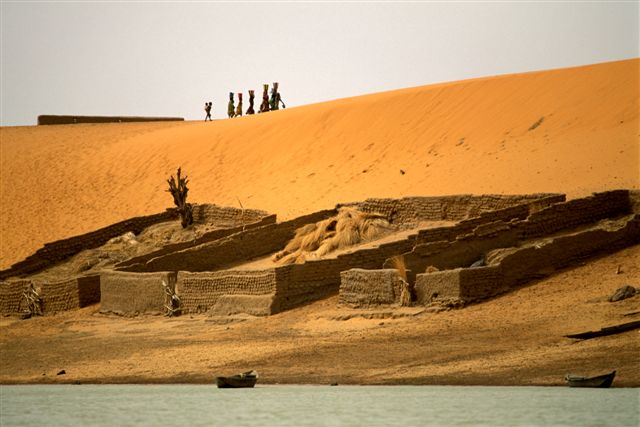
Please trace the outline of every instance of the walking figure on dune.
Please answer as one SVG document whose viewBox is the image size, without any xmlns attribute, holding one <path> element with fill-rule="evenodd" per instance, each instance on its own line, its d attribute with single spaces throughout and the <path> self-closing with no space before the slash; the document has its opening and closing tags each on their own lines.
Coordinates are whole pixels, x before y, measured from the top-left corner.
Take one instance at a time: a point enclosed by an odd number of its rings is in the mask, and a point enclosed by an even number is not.
<svg viewBox="0 0 640 427">
<path fill-rule="evenodd" d="M 242 112 L 243 106 L 243 104 L 242 99 L 243 95 L 242 93 L 238 93 L 238 105 L 235 112 L 235 117 L 241 117 L 243 114 L 243 110 Z"/>
<path fill-rule="evenodd" d="M 281 99 L 280 93 L 278 91 L 279 82 L 274 82 L 273 85 L 270 102 L 270 110 L 278 110 L 279 108 L 279 104 L 282 103 L 283 108 L 287 108 L 286 107 L 284 103 Z"/>
<path fill-rule="evenodd" d="M 229 95 L 228 112 L 228 116 L 229 118 L 233 118 L 235 115 L 234 95 L 234 93 L 230 91 Z"/>
<path fill-rule="evenodd" d="M 259 110 L 260 113 L 267 112 L 269 111 L 269 100 L 268 89 L 269 85 L 267 84 L 263 84 L 263 94 L 262 103 Z"/>
<path fill-rule="evenodd" d="M 212 120 L 211 116 L 212 102 L 206 102 L 205 105 L 204 109 L 206 113 L 205 121 L 207 121 L 207 118 L 209 121 L 213 121 Z"/>
<path fill-rule="evenodd" d="M 255 95 L 254 90 L 249 90 L 249 107 L 246 112 L 247 115 L 251 115 L 255 114 L 254 107 L 254 101 Z"/>
</svg>

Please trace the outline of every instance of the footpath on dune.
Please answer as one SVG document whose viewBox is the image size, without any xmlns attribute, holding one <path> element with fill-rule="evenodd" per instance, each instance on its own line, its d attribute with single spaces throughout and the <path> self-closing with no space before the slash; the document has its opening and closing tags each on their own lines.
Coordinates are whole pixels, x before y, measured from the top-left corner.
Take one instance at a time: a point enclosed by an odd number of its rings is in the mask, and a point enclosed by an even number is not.
<svg viewBox="0 0 640 427">
<path fill-rule="evenodd" d="M 501 76 L 419 87 L 339 100 L 253 116 L 210 122 L 96 124 L 0 128 L 1 216 L 0 268 L 5 268 L 40 248 L 44 243 L 87 232 L 130 217 L 159 212 L 172 205 L 165 181 L 180 165 L 190 178 L 190 201 L 259 209 L 278 214 L 280 220 L 334 206 L 338 203 L 380 197 L 457 194 L 563 192 L 571 198 L 615 188 L 640 188 L 638 169 L 639 59 L 635 59 L 581 67 Z"/>
</svg>

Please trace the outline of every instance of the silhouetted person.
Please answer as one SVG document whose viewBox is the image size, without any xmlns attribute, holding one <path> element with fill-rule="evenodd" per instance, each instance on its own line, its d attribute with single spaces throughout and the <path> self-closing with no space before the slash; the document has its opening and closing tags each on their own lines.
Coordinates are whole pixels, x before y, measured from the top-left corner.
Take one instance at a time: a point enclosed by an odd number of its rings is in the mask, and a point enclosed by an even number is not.
<svg viewBox="0 0 640 427">
<path fill-rule="evenodd" d="M 205 107 L 204 109 L 206 113 L 205 121 L 207 121 L 207 119 L 210 121 L 212 121 L 211 112 L 212 106 L 212 102 L 207 102 L 206 104 L 205 102 Z"/>
<path fill-rule="evenodd" d="M 259 111 L 260 113 L 269 111 L 269 100 L 268 89 L 269 85 L 264 83 L 263 88 L 263 94 L 262 103 Z"/>
<path fill-rule="evenodd" d="M 279 109 L 279 105 L 282 104 L 283 108 L 286 108 L 286 106 L 282 100 L 280 94 L 278 90 L 279 86 L 279 83 L 275 82 L 274 81 L 270 102 L 270 109 L 273 110 L 277 110 Z"/>
<path fill-rule="evenodd" d="M 229 95 L 228 112 L 228 116 L 229 118 L 233 118 L 235 114 L 234 95 L 234 93 L 230 91 Z"/>
<path fill-rule="evenodd" d="M 242 108 L 243 110 L 242 101 L 243 93 L 238 93 L 238 105 L 235 111 L 235 117 L 243 116 L 242 115 L 243 113 Z"/>
<path fill-rule="evenodd" d="M 254 90 L 249 90 L 249 107 L 246 112 L 247 115 L 250 115 L 255 114 L 254 107 L 254 101 L 255 95 Z"/>
<path fill-rule="evenodd" d="M 274 81 L 271 93 L 270 104 L 270 110 L 278 110 L 278 104 L 277 99 L 278 89 L 279 83 Z"/>
</svg>

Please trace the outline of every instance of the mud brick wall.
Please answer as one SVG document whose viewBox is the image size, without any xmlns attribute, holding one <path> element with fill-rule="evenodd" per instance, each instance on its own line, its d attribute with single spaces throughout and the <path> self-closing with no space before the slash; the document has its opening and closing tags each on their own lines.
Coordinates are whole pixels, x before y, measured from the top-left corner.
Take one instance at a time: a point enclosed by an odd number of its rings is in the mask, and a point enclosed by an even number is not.
<svg viewBox="0 0 640 427">
<path fill-rule="evenodd" d="M 558 203 L 533 213 L 522 223 L 520 228 L 523 238 L 528 238 L 546 235 L 604 219 L 628 214 L 632 209 L 628 190 L 617 190 L 608 192 L 596 193 L 589 197 L 571 200 L 563 203 Z"/>
<path fill-rule="evenodd" d="M 176 121 L 184 121 L 184 118 L 180 117 L 154 117 L 132 116 L 88 116 L 66 115 L 38 115 L 38 125 L 53 125 L 68 124 L 91 123 L 112 123 L 135 122 Z"/>
<path fill-rule="evenodd" d="M 259 257 L 268 255 L 280 250 L 293 238 L 296 229 L 306 224 L 317 222 L 336 214 L 336 210 L 326 210 L 284 222 L 246 230 L 211 242 L 206 243 L 184 250 L 154 258 L 143 264 L 132 265 L 120 269 L 124 271 L 190 271 L 194 272 L 211 271 L 228 268 Z"/>
<path fill-rule="evenodd" d="M 94 275 L 92 276 L 78 277 L 58 282 L 36 282 L 36 286 L 42 291 L 40 293 L 42 301 L 43 314 L 47 314 L 81 308 L 91 304 L 100 302 L 100 276 Z"/>
<path fill-rule="evenodd" d="M 523 247 L 505 248 L 489 252 L 486 257 L 492 265 L 485 267 L 456 269 L 416 275 L 415 288 L 418 303 L 425 304 L 437 298 L 448 298 L 461 299 L 467 302 L 496 295 L 524 283 L 552 274 L 556 269 L 565 267 L 600 253 L 610 253 L 627 246 L 640 243 L 640 213 L 621 219 L 602 224 L 587 230 L 551 239 L 541 240 Z"/>
<path fill-rule="evenodd" d="M 66 259 L 83 250 L 95 248 L 103 245 L 109 240 L 130 231 L 137 235 L 151 225 L 179 219 L 175 209 L 171 208 L 162 213 L 146 216 L 131 218 L 89 233 L 49 243 L 24 260 L 13 265 L 8 269 L 0 272 L 0 279 L 37 272 Z M 223 225 L 231 224 L 237 227 L 234 232 L 242 231 L 243 227 L 269 216 L 266 211 L 247 209 L 243 210 L 230 207 L 222 207 L 212 204 L 205 204 L 201 205 L 194 205 L 194 221 L 205 223 L 219 223 Z M 208 235 L 204 235 L 201 239 L 209 241 L 222 234 L 227 235 L 231 233 L 217 230 L 218 234 L 212 232 Z M 266 219 L 265 223 L 275 223 L 275 216 Z"/>
<path fill-rule="evenodd" d="M 105 272 L 100 277 L 101 303 L 100 311 L 106 313 L 113 313 L 125 315 L 130 315 L 146 313 L 153 314 L 165 313 L 165 294 L 162 282 L 163 280 L 170 286 L 175 286 L 176 273 L 170 272 L 140 273 L 110 272 Z"/>
<path fill-rule="evenodd" d="M 230 312 L 243 312 L 255 315 L 266 315 L 271 314 L 271 304 L 276 291 L 276 276 L 275 269 L 245 271 L 241 270 L 227 270 L 215 272 L 178 272 L 175 292 L 180 296 L 182 313 L 201 313 L 208 312 L 217 307 L 218 311 L 224 311 L 224 314 L 233 314 Z M 230 301 L 235 301 L 240 304 L 234 306 Z M 245 297 L 259 297 L 257 298 L 243 298 Z"/>
<path fill-rule="evenodd" d="M 22 294 L 24 290 L 31 282 L 30 280 L 15 280 L 11 281 L 4 281 L 0 282 L 0 314 L 4 315 L 18 313 L 26 307 L 21 307 Z"/>
<path fill-rule="evenodd" d="M 162 213 L 148 216 L 138 217 L 126 220 L 89 233 L 49 243 L 24 260 L 13 265 L 7 270 L 0 272 L 0 279 L 32 273 L 42 270 L 74 255 L 83 250 L 101 246 L 111 239 L 130 231 L 137 234 L 151 225 L 172 220 L 177 218 L 175 210 L 170 209 Z"/>
<path fill-rule="evenodd" d="M 636 214 L 623 219 L 603 224 L 584 231 L 547 240 L 541 240 L 522 247 L 498 249 L 487 254 L 488 261 L 492 264 L 500 264 L 504 277 L 504 282 L 510 287 L 552 274 L 557 269 L 565 267 L 600 253 L 612 253 L 624 247 L 640 243 L 640 215 Z"/>
<path fill-rule="evenodd" d="M 414 224 L 421 221 L 434 220 L 461 220 L 478 216 L 483 213 L 508 208 L 516 205 L 534 202 L 545 204 L 564 200 L 564 195 L 558 194 L 548 194 L 519 195 L 484 195 L 480 196 L 468 195 L 462 195 L 431 197 L 411 197 L 399 199 L 368 199 L 362 202 L 338 205 L 354 207 L 365 212 L 375 212 L 385 215 L 391 223 L 402 224 Z"/>
<path fill-rule="evenodd" d="M 424 305 L 439 299 L 458 299 L 467 302 L 484 298 L 501 293 L 507 289 L 503 283 L 500 267 L 485 267 L 449 270 L 430 273 L 417 274 L 414 287 L 417 304 Z"/>
<path fill-rule="evenodd" d="M 630 208 L 633 213 L 640 213 L 640 190 L 630 190 L 629 193 L 630 204 Z"/>
<path fill-rule="evenodd" d="M 474 232 L 463 236 L 459 239 L 452 242 L 442 241 L 416 245 L 411 252 L 403 254 L 407 270 L 407 278 L 409 283 L 415 283 L 417 274 L 424 273 L 427 267 L 432 266 L 441 270 L 448 269 L 467 267 L 484 257 L 485 253 L 495 248 L 508 247 L 518 244 L 519 235 L 516 229 L 501 221 L 478 226 Z M 390 266 L 390 260 L 386 260 L 384 266 Z"/>
<path fill-rule="evenodd" d="M 213 204 L 198 204 L 193 206 L 193 218 L 195 223 L 217 223 L 237 225 L 248 224 L 256 222 L 269 215 L 266 211 L 249 209 L 242 209 L 231 207 L 220 206 Z"/>
<path fill-rule="evenodd" d="M 402 287 L 402 280 L 395 269 L 368 270 L 360 269 L 351 269 L 340 273 L 341 281 L 339 291 L 339 303 L 349 305 L 355 307 L 365 307 L 374 305 L 391 304 L 399 304 Z"/>
<path fill-rule="evenodd" d="M 343 260 L 334 258 L 320 260 L 308 261 L 304 264 L 294 264 L 276 268 L 277 280 L 276 299 L 274 305 L 274 313 L 290 309 L 322 298 L 338 292 L 340 280 L 340 271 L 348 268 Z"/>
<path fill-rule="evenodd" d="M 116 265 L 117 270 L 137 271 L 134 269 L 140 269 L 140 271 L 144 271 L 146 263 L 152 259 L 157 258 L 176 252 L 200 245 L 204 243 L 214 241 L 238 233 L 276 223 L 276 215 L 268 215 L 256 222 L 230 228 L 225 228 L 211 231 L 204 234 L 195 240 L 168 245 L 159 250 L 127 260 Z"/>
</svg>

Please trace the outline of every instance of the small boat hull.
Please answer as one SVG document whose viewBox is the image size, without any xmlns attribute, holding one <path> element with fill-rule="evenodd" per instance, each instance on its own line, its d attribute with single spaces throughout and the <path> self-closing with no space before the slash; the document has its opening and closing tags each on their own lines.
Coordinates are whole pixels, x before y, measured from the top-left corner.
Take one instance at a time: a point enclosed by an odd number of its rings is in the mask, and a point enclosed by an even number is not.
<svg viewBox="0 0 640 427">
<path fill-rule="evenodd" d="M 577 387 L 600 388 L 609 388 L 612 384 L 615 377 L 616 371 L 612 372 L 604 375 L 592 377 L 586 377 L 570 375 L 566 375 L 565 379 L 569 387 Z"/>
<path fill-rule="evenodd" d="M 217 377 L 216 379 L 218 388 L 253 388 L 257 382 L 258 376 L 254 371 L 244 373 L 235 375 L 227 377 Z"/>
</svg>

